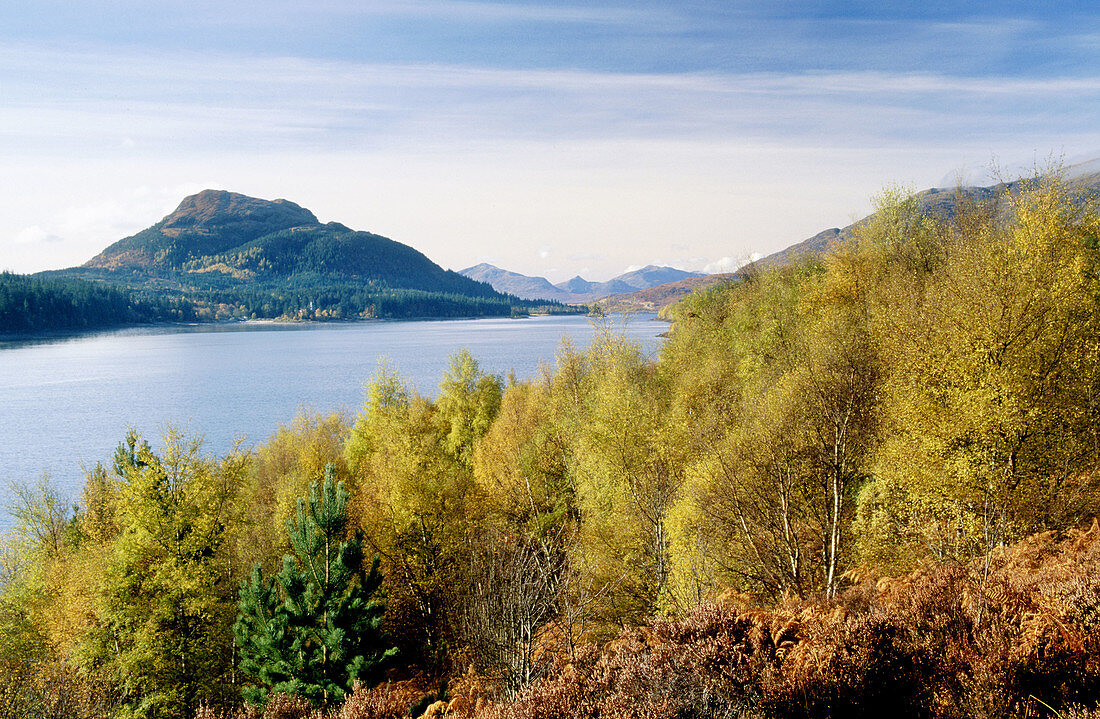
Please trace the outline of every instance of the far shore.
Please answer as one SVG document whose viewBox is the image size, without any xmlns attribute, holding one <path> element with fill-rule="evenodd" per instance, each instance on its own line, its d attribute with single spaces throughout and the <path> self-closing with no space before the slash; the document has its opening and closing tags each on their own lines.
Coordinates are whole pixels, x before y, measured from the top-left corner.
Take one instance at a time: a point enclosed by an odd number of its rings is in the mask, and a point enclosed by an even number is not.
<svg viewBox="0 0 1100 719">
<path fill-rule="evenodd" d="M 48 329 L 26 332 L 0 333 L 0 344 L 47 342 L 129 330 L 231 326 L 236 325 L 275 326 L 350 324 L 393 322 L 462 321 L 485 319 L 528 319 L 534 317 L 554 316 L 553 314 L 536 312 L 515 315 L 469 316 L 438 316 L 398 318 L 307 319 L 289 318 L 236 318 L 200 321 L 144 323 L 109 325 L 93 327 Z M 579 313 L 563 313 L 563 316 L 572 316 Z M 611 312 L 607 314 L 634 314 Z"/>
</svg>

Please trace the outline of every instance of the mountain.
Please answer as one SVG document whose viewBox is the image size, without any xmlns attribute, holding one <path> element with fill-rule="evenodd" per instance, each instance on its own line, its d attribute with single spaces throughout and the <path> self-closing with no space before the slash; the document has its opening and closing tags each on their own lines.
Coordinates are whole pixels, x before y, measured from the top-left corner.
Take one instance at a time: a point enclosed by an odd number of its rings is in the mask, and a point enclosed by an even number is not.
<svg viewBox="0 0 1100 719">
<path fill-rule="evenodd" d="M 620 275 L 615 280 L 637 289 L 646 289 L 691 278 L 702 278 L 708 276 L 704 273 L 686 271 L 670 267 L 649 265 L 640 269 Z"/>
<path fill-rule="evenodd" d="M 486 263 L 482 263 L 459 271 L 464 276 L 490 283 L 496 290 L 528 299 L 551 299 L 566 303 L 580 304 L 590 302 L 611 295 L 631 292 L 682 279 L 705 277 L 700 273 L 690 272 L 674 268 L 651 265 L 626 273 L 605 282 L 591 282 L 579 276 L 555 285 L 542 277 L 532 277 L 505 270 Z"/>
<path fill-rule="evenodd" d="M 944 217 L 950 217 L 960 202 L 985 202 L 994 201 L 1004 193 L 1015 194 L 1031 182 L 1027 178 L 986 186 L 968 186 L 953 188 L 930 188 L 916 193 L 917 201 L 925 212 Z M 783 263 L 807 254 L 820 254 L 826 251 L 831 245 L 849 238 L 854 230 L 875 217 L 875 213 L 843 228 L 832 228 L 822 231 L 810 238 L 765 257 L 753 264 L 762 267 L 777 263 Z M 1100 193 L 1100 159 L 1065 168 L 1061 174 L 1068 191 L 1083 197 Z"/>
<path fill-rule="evenodd" d="M 487 263 L 481 263 L 460 271 L 459 274 L 478 281 L 487 283 L 500 292 L 529 300 L 548 299 L 563 302 L 573 301 L 572 293 L 554 286 L 545 278 L 528 276 L 499 268 Z"/>
<path fill-rule="evenodd" d="M 321 224 L 312 212 L 286 200 L 267 201 L 227 191 L 206 190 L 184 199 L 175 211 L 150 228 L 112 244 L 81 267 L 91 270 L 126 271 L 154 276 L 188 276 L 196 282 L 202 274 L 223 274 L 242 280 L 312 274 L 356 280 L 384 287 L 453 293 L 483 298 L 497 294 L 490 287 L 442 268 L 412 247 L 378 235 L 352 230 L 339 223 Z"/>
<path fill-rule="evenodd" d="M 293 317 L 319 319 L 337 318 L 505 315 L 534 308 L 534 304 L 501 293 L 486 284 L 440 267 L 414 248 L 373 233 L 353 230 L 337 222 L 321 223 L 312 212 L 288 200 L 264 200 L 226 191 L 206 190 L 183 200 L 176 210 L 151 227 L 113 243 L 82 266 L 43 275 L 98 281 L 186 300 L 199 305 L 198 317 Z"/>
<path fill-rule="evenodd" d="M 176 266 L 184 259 L 222 254 L 253 240 L 285 230 L 307 230 L 322 227 L 315 215 L 294 203 L 282 199 L 267 201 L 231 192 L 211 190 L 206 190 L 183 199 L 175 211 L 150 228 L 116 242 L 82 266 L 89 268 L 113 269 Z"/>
<path fill-rule="evenodd" d="M 737 279 L 740 273 L 685 278 L 670 283 L 608 296 L 599 302 L 599 306 L 606 311 L 658 311 L 697 289 L 705 288 L 725 279 Z M 960 201 L 977 202 L 994 200 L 1004 191 L 1015 193 L 1025 186 L 1026 180 L 1016 180 L 987 187 L 971 186 L 956 188 L 930 188 L 916 194 L 917 200 L 927 212 L 950 217 Z M 843 228 L 830 228 L 754 262 L 752 268 L 761 268 L 776 264 L 784 264 L 800 257 L 823 254 L 829 247 L 850 237 L 855 229 L 874 218 L 873 214 Z M 1100 158 L 1066 168 L 1062 174 L 1068 191 L 1084 196 L 1100 194 Z"/>
<path fill-rule="evenodd" d="M 590 282 L 579 276 L 575 276 L 568 281 L 558 284 L 557 287 L 570 293 L 574 302 L 588 302 L 608 295 L 632 290 L 637 288 L 616 278 L 603 282 Z"/>
</svg>

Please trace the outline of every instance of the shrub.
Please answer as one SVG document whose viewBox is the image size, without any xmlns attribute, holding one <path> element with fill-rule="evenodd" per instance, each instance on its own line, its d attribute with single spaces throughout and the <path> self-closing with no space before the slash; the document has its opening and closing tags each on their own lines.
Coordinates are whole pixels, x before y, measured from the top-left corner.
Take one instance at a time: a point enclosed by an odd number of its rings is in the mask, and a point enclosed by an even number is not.
<svg viewBox="0 0 1100 719">
<path fill-rule="evenodd" d="M 784 718 L 865 717 L 995 718 L 1056 716 L 1093 717 L 1100 699 L 1100 528 L 1095 522 L 1090 530 L 1040 534 L 993 554 L 985 580 L 979 566 L 944 565 L 924 567 L 903 578 L 866 578 L 833 601 L 789 602 L 765 611 L 723 604 L 701 607 L 680 620 L 662 620 L 640 629 L 629 629 L 601 649 L 586 647 L 569 663 L 560 662 L 551 676 L 534 684 L 513 703 L 488 706 L 477 715 L 489 719 L 563 719 L 567 717 L 637 717 L 677 719 L 760 716 Z"/>
</svg>

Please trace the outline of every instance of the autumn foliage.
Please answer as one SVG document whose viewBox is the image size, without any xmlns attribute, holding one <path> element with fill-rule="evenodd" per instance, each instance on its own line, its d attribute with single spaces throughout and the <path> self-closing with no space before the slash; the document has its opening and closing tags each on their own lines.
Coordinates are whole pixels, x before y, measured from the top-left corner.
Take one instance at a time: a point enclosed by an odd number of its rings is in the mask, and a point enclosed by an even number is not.
<svg viewBox="0 0 1100 719">
<path fill-rule="evenodd" d="M 554 719 L 570 717 L 703 717 L 726 716 L 793 717 L 1005 717 L 1050 715 L 1048 707 L 1095 706 L 1100 697 L 1100 530 L 1095 522 L 1088 531 L 1047 532 L 998 551 L 984 588 L 974 567 L 929 565 L 901 578 L 865 578 L 829 602 L 785 602 L 771 609 L 751 609 L 735 596 L 697 609 L 684 619 L 660 621 L 627 631 L 601 649 L 588 647 L 512 704 L 501 704 L 480 715 L 500 719 Z"/>
<path fill-rule="evenodd" d="M 849 586 L 832 601 L 788 601 L 770 608 L 752 607 L 744 596 L 732 595 L 700 607 L 681 619 L 660 620 L 627 630 L 602 646 L 588 644 L 513 701 L 490 701 L 491 688 L 472 673 L 451 680 L 447 700 L 424 701 L 428 678 L 357 689 L 343 706 L 327 715 L 333 719 L 395 719 L 411 715 L 471 719 L 513 719 L 745 717 L 921 717 L 964 718 L 1052 716 L 1089 717 L 1100 696 L 1100 528 L 1095 522 L 1087 531 L 1046 532 L 997 551 L 984 588 L 977 567 L 929 565 L 902 577 L 848 577 Z M 306 719 L 315 715 L 307 703 L 284 697 L 268 706 L 262 719 Z"/>
<path fill-rule="evenodd" d="M 0 554 L 0 716 L 251 719 L 434 717 L 521 719 L 580 717 L 1086 717 L 1100 702 L 1100 374 L 1100 212 L 1055 177 L 1021 183 L 985 204 L 961 200 L 939 216 L 905 192 L 885 192 L 876 214 L 825 255 L 743 273 L 680 302 L 669 340 L 650 358 L 603 322 L 587 349 L 564 342 L 554 364 L 525 382 L 485 373 L 466 350 L 455 354 L 435 397 L 420 395 L 392 366 L 379 366 L 358 417 L 303 415 L 257 448 L 207 458 L 199 442 L 171 429 L 159 449 L 128 435 L 109 464 L 91 469 L 80 506 L 73 512 L 45 481 L 17 492 L 17 527 Z M 311 703 L 296 695 L 307 668 L 287 672 L 277 687 L 262 659 L 244 658 L 231 632 L 247 573 L 273 577 L 291 547 L 287 526 L 297 497 L 326 474 L 346 488 L 346 516 L 331 544 L 353 541 L 378 562 L 378 632 L 398 652 L 386 672 L 338 672 L 339 690 Z M 324 658 L 354 643 L 326 614 Z M 321 647 L 304 639 L 288 653 L 287 667 Z M 249 694 L 256 706 L 242 704 L 242 689 L 259 681 L 272 691 Z"/>
</svg>

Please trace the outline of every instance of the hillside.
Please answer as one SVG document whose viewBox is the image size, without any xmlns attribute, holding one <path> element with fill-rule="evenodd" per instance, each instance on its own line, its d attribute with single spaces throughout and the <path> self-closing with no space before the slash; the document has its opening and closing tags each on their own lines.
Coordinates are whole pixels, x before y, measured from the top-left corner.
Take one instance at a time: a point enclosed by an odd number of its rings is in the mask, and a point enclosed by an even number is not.
<svg viewBox="0 0 1100 719">
<path fill-rule="evenodd" d="M 737 273 L 722 273 L 695 277 L 690 277 L 644 289 L 607 296 L 597 301 L 598 307 L 605 312 L 658 312 L 694 292 L 737 277 Z"/>
<path fill-rule="evenodd" d="M 700 279 L 709 276 L 704 273 L 681 270 L 676 268 L 664 266 L 649 265 L 639 269 L 617 276 L 614 280 L 638 289 L 646 289 L 672 282 L 693 278 Z"/>
<path fill-rule="evenodd" d="M 92 330 L 129 325 L 193 320 L 191 309 L 186 303 L 174 302 L 150 293 L 141 293 L 89 281 L 65 278 L 45 279 L 0 271 L 0 337 L 26 335 L 43 332 Z"/>
<path fill-rule="evenodd" d="M 709 287 L 721 281 L 737 277 L 738 273 L 722 275 L 693 276 L 640 290 L 626 291 L 600 299 L 599 306 L 605 311 L 659 311 L 698 289 Z M 921 211 L 938 217 L 950 217 L 962 203 L 972 204 L 993 201 L 1005 190 L 1015 195 L 1026 187 L 1026 181 L 1018 180 L 988 187 L 930 188 L 917 193 L 916 198 Z M 810 237 L 756 261 L 750 269 L 786 264 L 799 257 L 824 254 L 830 247 L 851 237 L 854 230 L 876 218 L 877 212 L 845 227 L 825 229 Z M 1066 189 L 1083 198 L 1100 192 L 1100 172 L 1095 171 L 1096 161 L 1067 169 Z"/>
<path fill-rule="evenodd" d="M 286 200 L 268 201 L 224 191 L 207 190 L 184 199 L 176 210 L 155 225 L 132 236 L 119 240 L 83 265 L 83 269 L 146 274 L 152 277 L 188 277 L 201 285 L 204 273 L 228 275 L 240 280 L 289 276 L 308 273 L 359 280 L 387 287 L 447 292 L 476 297 L 491 297 L 497 294 L 488 286 L 443 269 L 411 247 L 372 233 L 354 231 L 338 223 L 321 224 L 312 212 Z"/>
<path fill-rule="evenodd" d="M 337 222 L 321 223 L 312 212 L 288 200 L 264 200 L 226 191 L 206 190 L 183 200 L 176 210 L 151 227 L 113 243 L 82 266 L 44 275 L 98 281 L 157 293 L 195 303 L 199 318 L 254 317 L 286 317 L 316 319 L 343 319 L 361 317 L 397 317 L 505 315 L 532 310 L 533 304 L 496 291 L 489 285 L 442 268 L 414 248 L 373 233 L 353 230 Z"/>
<path fill-rule="evenodd" d="M 953 188 L 930 188 L 916 193 L 916 199 L 921 211 L 939 217 L 950 218 L 961 204 L 970 205 L 995 201 L 1005 193 L 1016 195 L 1028 188 L 1029 181 L 1024 179 L 1000 183 L 988 187 L 972 186 Z M 874 220 L 877 212 L 843 228 L 828 228 L 807 239 L 765 257 L 754 264 L 761 267 L 778 263 L 783 264 L 799 256 L 807 254 L 821 255 L 831 246 L 850 237 L 855 229 Z M 1066 188 L 1070 193 L 1083 197 L 1100 191 L 1100 173 L 1093 168 L 1094 163 L 1086 163 L 1065 169 Z"/>
<path fill-rule="evenodd" d="M 182 200 L 176 210 L 153 226 L 114 243 L 86 263 L 82 267 L 112 270 L 120 269 L 177 267 L 188 258 L 223 254 L 251 240 L 294 228 L 301 230 L 320 228 L 321 224 L 313 213 L 287 200 L 266 201 L 232 192 L 205 190 Z"/>
</svg>

